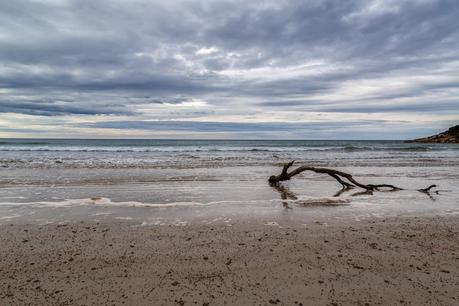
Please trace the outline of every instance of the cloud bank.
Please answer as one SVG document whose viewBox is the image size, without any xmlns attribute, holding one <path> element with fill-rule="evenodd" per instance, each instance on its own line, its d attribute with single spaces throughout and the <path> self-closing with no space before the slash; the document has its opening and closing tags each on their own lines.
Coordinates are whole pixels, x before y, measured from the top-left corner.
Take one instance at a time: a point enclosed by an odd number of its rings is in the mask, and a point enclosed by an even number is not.
<svg viewBox="0 0 459 306">
<path fill-rule="evenodd" d="M 459 2 L 454 0 L 408 0 L 238 1 L 181 0 L 177 1 L 102 1 L 3 1 L 0 5 L 0 137 L 58 137 L 233 138 L 411 138 L 438 131 L 459 122 Z"/>
</svg>

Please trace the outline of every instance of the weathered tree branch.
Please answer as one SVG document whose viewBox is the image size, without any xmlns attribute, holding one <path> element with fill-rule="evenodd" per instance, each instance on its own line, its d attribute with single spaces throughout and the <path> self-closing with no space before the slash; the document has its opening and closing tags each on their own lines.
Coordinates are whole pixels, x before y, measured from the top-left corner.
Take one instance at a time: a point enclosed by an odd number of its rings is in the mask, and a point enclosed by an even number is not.
<svg viewBox="0 0 459 306">
<path fill-rule="evenodd" d="M 289 180 L 294 176 L 299 174 L 305 171 L 312 171 L 318 173 L 327 174 L 333 178 L 341 184 L 343 189 L 348 189 L 353 188 L 356 186 L 366 190 L 367 191 L 379 191 L 382 189 L 388 188 L 389 190 L 394 191 L 402 190 L 404 189 L 390 184 L 364 184 L 360 183 L 354 179 L 352 175 L 347 173 L 332 169 L 326 168 L 322 168 L 307 166 L 301 166 L 288 173 L 288 169 L 293 165 L 294 161 L 290 162 L 291 163 L 284 164 L 282 171 L 280 175 L 274 175 L 268 178 L 271 184 L 276 184 L 282 181 Z M 429 193 L 430 189 L 438 186 L 432 185 L 424 189 L 418 189 L 419 192 Z"/>
<path fill-rule="evenodd" d="M 426 188 L 422 189 L 418 189 L 418 191 L 426 193 L 429 193 L 431 188 L 437 187 L 437 185 L 431 185 Z"/>
</svg>

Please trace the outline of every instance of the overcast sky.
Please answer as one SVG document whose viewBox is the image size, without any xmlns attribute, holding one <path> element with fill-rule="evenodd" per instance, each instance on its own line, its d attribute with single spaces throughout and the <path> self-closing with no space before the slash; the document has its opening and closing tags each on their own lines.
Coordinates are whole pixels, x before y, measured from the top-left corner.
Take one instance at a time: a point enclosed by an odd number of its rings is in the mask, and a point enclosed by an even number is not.
<svg viewBox="0 0 459 306">
<path fill-rule="evenodd" d="M 299 139 L 406 139 L 435 133 L 459 122 L 459 0 L 426 0 L 246 1 L 173 1 L 119 0 L 115 1 L 77 0 L 73 1 L 57 0 L 27 1 L 0 1 L 0 137 L 143 138 L 223 138 L 259 139 L 276 138 Z"/>
</svg>

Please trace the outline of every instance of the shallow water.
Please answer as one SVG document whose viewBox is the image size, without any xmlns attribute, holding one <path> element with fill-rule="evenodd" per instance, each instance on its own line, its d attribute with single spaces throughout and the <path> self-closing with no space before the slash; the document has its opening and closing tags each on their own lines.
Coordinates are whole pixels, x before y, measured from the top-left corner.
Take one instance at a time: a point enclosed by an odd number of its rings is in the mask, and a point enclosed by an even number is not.
<svg viewBox="0 0 459 306">
<path fill-rule="evenodd" d="M 350 219 L 357 220 L 372 217 L 444 214 L 459 214 L 459 145 L 410 144 L 397 141 L 163 141 L 139 140 L 2 140 L 0 142 L 0 165 L 2 172 L 0 179 L 0 224 L 11 222 L 60 222 L 72 219 L 92 220 L 117 219 L 132 219 L 151 224 L 175 223 L 179 225 L 196 220 L 205 221 L 247 218 L 263 218 L 267 220 L 308 221 L 319 219 Z M 357 188 L 337 195 L 341 188 L 332 178 L 314 173 L 304 173 L 276 188 L 271 187 L 266 180 L 270 175 L 279 173 L 282 163 L 295 159 L 297 164 L 331 167 L 353 174 L 355 178 L 364 183 L 390 183 L 407 189 L 399 192 L 376 192 L 367 195 Z M 436 183 L 438 193 L 425 194 L 415 190 Z"/>
</svg>

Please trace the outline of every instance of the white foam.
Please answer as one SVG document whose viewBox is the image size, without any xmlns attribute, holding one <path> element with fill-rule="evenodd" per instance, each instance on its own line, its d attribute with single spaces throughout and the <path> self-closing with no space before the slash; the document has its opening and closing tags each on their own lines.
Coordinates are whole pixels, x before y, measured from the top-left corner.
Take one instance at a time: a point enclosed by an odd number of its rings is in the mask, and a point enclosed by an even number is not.
<svg viewBox="0 0 459 306">
<path fill-rule="evenodd" d="M 156 208 L 179 207 L 202 207 L 218 205 L 231 205 L 231 206 L 240 204 L 247 205 L 255 205 L 261 203 L 271 203 L 276 204 L 288 202 L 289 203 L 301 205 L 340 205 L 349 203 L 351 201 L 349 198 L 339 199 L 331 197 L 308 197 L 306 196 L 296 200 L 284 200 L 280 199 L 262 200 L 247 200 L 241 201 L 229 200 L 205 202 L 187 201 L 181 202 L 159 203 L 147 203 L 135 201 L 123 201 L 117 202 L 105 197 L 99 197 L 75 199 L 67 199 L 60 201 L 46 201 L 24 202 L 0 202 L 0 206 L 26 206 L 42 208 L 49 207 L 72 207 L 89 206 L 112 207 L 147 207 Z"/>
<path fill-rule="evenodd" d="M 20 217 L 21 216 L 17 214 L 13 214 L 15 215 L 12 215 L 0 217 L 0 220 L 6 220 L 6 221 L 16 218 Z"/>
<path fill-rule="evenodd" d="M 168 207 L 191 206 L 207 206 L 216 204 L 220 202 L 199 203 L 201 202 L 184 202 L 162 203 L 145 203 L 134 201 L 115 202 L 108 198 L 101 197 L 99 198 L 68 199 L 61 201 L 40 201 L 23 203 L 13 202 L 0 202 L 0 207 L 1 205 L 10 206 L 21 206 L 44 207 L 67 207 L 90 206 L 97 206 L 120 207 Z"/>
</svg>

